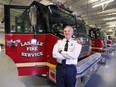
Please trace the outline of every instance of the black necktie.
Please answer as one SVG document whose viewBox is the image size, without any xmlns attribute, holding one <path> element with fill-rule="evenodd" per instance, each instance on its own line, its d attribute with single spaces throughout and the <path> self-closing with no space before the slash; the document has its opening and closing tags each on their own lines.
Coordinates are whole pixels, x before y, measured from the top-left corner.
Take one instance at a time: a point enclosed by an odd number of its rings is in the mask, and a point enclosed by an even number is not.
<svg viewBox="0 0 116 87">
<path fill-rule="evenodd" d="M 64 51 L 67 51 L 68 49 L 68 43 L 69 41 L 67 39 L 64 49 Z M 66 63 L 66 59 L 64 60 L 62 60 L 62 64 L 65 65 Z"/>
<path fill-rule="evenodd" d="M 68 43 L 69 41 L 67 39 L 64 49 L 64 51 L 67 51 L 68 49 Z"/>
</svg>

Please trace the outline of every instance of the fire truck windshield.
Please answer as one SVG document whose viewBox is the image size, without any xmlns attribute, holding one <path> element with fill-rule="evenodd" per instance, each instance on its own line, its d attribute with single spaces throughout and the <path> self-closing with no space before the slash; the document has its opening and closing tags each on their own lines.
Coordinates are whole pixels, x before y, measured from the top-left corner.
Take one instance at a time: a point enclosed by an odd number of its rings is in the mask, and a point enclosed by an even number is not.
<svg viewBox="0 0 116 87">
<path fill-rule="evenodd" d="M 58 6 L 52 5 L 50 6 L 48 6 L 49 12 L 48 16 L 49 18 L 49 22 L 50 28 L 53 34 L 54 34 L 60 37 L 63 37 L 63 29 L 66 25 L 70 25 L 73 26 L 74 31 L 74 35 L 72 36 L 77 37 L 78 37 L 78 36 L 83 34 L 84 35 L 86 34 L 86 30 L 85 26 L 84 28 L 85 24 L 83 24 L 82 20 L 79 19 L 79 17 L 75 17 L 75 15 L 71 15 L 73 14 L 71 12 L 61 8 L 56 7 Z"/>
<path fill-rule="evenodd" d="M 35 10 L 37 14 L 36 13 L 37 18 L 36 16 L 37 19 L 35 19 L 33 12 L 35 11 L 31 10 L 36 8 L 29 9 L 32 7 L 24 8 L 25 9 L 17 7 L 11 8 L 10 8 L 9 12 L 10 17 L 8 18 L 10 18 L 9 23 L 10 23 L 7 29 L 11 29 L 9 30 L 11 31 L 6 30 L 6 32 L 8 31 L 8 33 L 12 33 L 29 34 L 34 34 L 36 32 L 36 34 L 41 33 L 51 33 L 61 38 L 63 38 L 63 29 L 66 25 L 70 25 L 73 26 L 74 31 L 74 35 L 72 36 L 77 37 L 83 36 L 86 37 L 85 35 L 87 34 L 84 21 L 83 21 L 81 17 L 76 16 L 72 14 L 72 12 L 65 9 L 59 7 L 55 5 L 43 6 L 36 5 L 34 6 L 38 9 Z M 37 28 L 35 29 L 37 30 L 35 31 L 33 27 Z M 33 23 L 31 19 L 33 18 L 34 22 L 33 20 Z M 33 14 L 33 15 L 30 16 L 30 14 Z M 37 21 L 37 24 L 34 23 Z M 31 25 L 34 24 L 34 26 Z M 32 17 L 32 18 L 29 18 L 31 17 Z"/>
<path fill-rule="evenodd" d="M 90 37 L 94 39 L 95 38 L 99 38 L 103 39 L 104 37 L 103 31 L 101 29 L 95 28 L 91 28 L 93 29 L 90 29 L 89 33 L 90 31 Z"/>
<path fill-rule="evenodd" d="M 33 9 L 29 10 L 31 9 L 28 7 L 25 8 L 16 6 L 15 8 L 15 6 L 10 8 L 9 9 L 8 13 L 9 17 L 10 20 L 8 21 L 9 25 L 10 26 L 7 26 L 9 30 L 10 31 L 6 30 L 6 32 L 11 33 L 15 33 L 26 34 L 24 33 L 29 34 L 33 34 L 35 32 L 33 28 L 34 27 L 36 27 L 37 33 L 44 33 L 44 31 L 42 21 L 39 21 L 37 20 L 37 22 L 39 25 L 38 27 L 36 23 L 35 25 L 35 22 L 36 20 L 33 16 L 36 15 L 31 13 L 35 11 L 30 11 Z M 43 20 L 39 13 L 39 9 L 37 12 L 37 19 L 39 19 L 39 20 Z M 32 17 L 30 19 L 30 14 Z"/>
</svg>

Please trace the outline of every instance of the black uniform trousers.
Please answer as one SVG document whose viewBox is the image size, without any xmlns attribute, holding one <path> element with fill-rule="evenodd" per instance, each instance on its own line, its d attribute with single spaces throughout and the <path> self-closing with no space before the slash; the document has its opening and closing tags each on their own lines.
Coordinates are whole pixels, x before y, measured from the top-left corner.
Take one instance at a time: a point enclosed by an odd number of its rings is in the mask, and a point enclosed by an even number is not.
<svg viewBox="0 0 116 87">
<path fill-rule="evenodd" d="M 75 65 L 66 65 L 68 64 L 63 65 L 58 63 L 56 67 L 56 77 L 57 87 L 75 87 L 76 81 L 76 73 L 77 73 Z"/>
</svg>

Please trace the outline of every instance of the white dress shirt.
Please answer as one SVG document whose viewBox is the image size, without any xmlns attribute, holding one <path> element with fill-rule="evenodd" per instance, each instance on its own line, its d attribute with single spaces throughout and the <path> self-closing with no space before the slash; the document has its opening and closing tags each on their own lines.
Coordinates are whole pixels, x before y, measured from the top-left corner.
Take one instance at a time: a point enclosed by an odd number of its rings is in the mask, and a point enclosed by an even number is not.
<svg viewBox="0 0 116 87">
<path fill-rule="evenodd" d="M 75 40 L 73 38 L 69 39 L 68 46 L 68 51 L 64 51 L 64 49 L 66 42 L 67 39 L 64 38 L 63 40 L 58 40 L 56 44 L 54 45 L 53 52 L 53 57 L 57 59 L 57 62 L 62 63 L 62 60 L 66 59 L 66 64 L 71 65 L 69 64 L 73 64 L 76 65 L 78 60 L 78 58 L 80 54 L 82 46 L 81 44 L 80 44 Z"/>
</svg>

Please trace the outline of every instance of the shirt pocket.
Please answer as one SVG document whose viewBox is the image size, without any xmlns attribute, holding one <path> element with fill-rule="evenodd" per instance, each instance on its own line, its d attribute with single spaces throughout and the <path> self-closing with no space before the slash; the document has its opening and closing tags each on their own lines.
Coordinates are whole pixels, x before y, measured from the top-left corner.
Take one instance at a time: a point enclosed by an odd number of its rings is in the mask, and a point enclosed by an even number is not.
<svg viewBox="0 0 116 87">
<path fill-rule="evenodd" d="M 74 47 L 75 46 L 70 44 L 68 47 L 68 51 L 72 52 L 74 48 Z"/>
<path fill-rule="evenodd" d="M 63 52 L 64 48 L 64 44 L 59 44 L 58 49 L 60 52 L 62 50 Z"/>
</svg>

